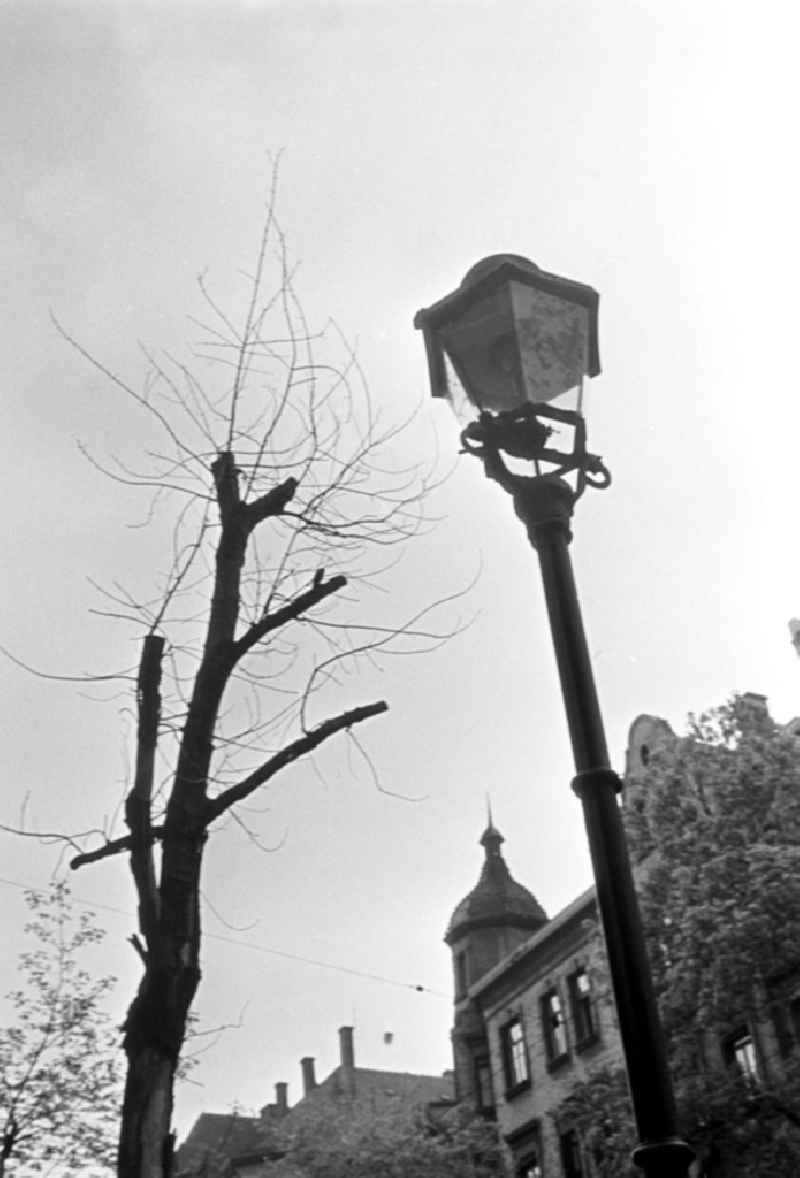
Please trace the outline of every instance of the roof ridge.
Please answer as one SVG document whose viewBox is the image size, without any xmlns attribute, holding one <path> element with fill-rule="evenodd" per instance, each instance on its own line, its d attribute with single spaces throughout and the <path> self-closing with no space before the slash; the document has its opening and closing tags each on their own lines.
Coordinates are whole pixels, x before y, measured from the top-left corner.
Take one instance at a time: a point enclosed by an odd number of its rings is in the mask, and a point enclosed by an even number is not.
<svg viewBox="0 0 800 1178">
<path fill-rule="evenodd" d="M 430 1073 L 420 1073 L 404 1071 L 388 1070 L 377 1068 L 369 1068 L 357 1066 L 353 1069 L 356 1074 L 361 1073 L 368 1073 L 381 1076 L 406 1076 L 421 1079 L 439 1081 L 449 1079 L 446 1075 Z M 336 1069 L 340 1069 L 341 1065 Z"/>
</svg>

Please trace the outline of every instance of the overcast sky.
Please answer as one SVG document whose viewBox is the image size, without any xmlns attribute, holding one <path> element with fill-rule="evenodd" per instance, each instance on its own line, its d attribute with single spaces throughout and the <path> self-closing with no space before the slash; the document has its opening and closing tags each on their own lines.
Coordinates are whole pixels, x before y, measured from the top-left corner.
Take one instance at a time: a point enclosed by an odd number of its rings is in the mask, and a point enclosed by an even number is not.
<svg viewBox="0 0 800 1178">
<path fill-rule="evenodd" d="M 138 341 L 173 350 L 192 348 L 197 273 L 206 269 L 234 313 L 257 242 L 271 155 L 282 150 L 279 208 L 311 321 L 333 315 L 358 348 L 376 403 L 400 417 L 422 401 L 423 416 L 408 441 L 409 458 L 456 454 L 458 433 L 444 406 L 428 406 L 422 341 L 412 328 L 413 312 L 451 290 L 481 255 L 509 250 L 599 289 L 602 373 L 589 388 L 589 442 L 614 471 L 611 490 L 587 493 L 577 512 L 574 558 L 611 750 L 619 769 L 633 717 L 654 712 L 682 729 L 686 716 L 746 689 L 765 693 L 779 721 L 800 713 L 800 668 L 786 624 L 800 609 L 797 544 L 797 330 L 796 21 L 786 3 L 535 0 L 511 2 L 40 3 L 0 9 L 3 402 L 2 643 L 33 666 L 63 674 L 114 669 L 136 661 L 129 635 L 87 612 L 97 603 L 87 579 L 147 584 L 169 561 L 169 531 L 131 532 L 138 507 L 84 463 L 76 438 L 102 454 L 133 442 L 119 395 L 62 344 L 49 321 L 51 309 L 90 350 L 135 383 L 144 373 Z M 422 800 L 386 796 L 339 750 L 287 774 L 267 794 L 261 831 L 281 849 L 264 855 L 231 831 L 209 845 L 200 1016 L 205 1026 L 234 1023 L 180 1094 L 176 1123 L 183 1135 L 200 1109 L 259 1108 L 282 1079 L 300 1097 L 300 1056 L 316 1056 L 319 1076 L 336 1064 L 338 1025 L 355 1023 L 357 1063 L 438 1073 L 449 1066 L 450 960 L 441 938 L 452 908 L 478 877 L 487 790 L 512 870 L 552 914 L 588 885 L 591 877 L 535 559 L 505 497 L 464 457 L 434 503 L 440 525 L 410 550 L 388 587 L 401 606 L 481 579 L 452 620 L 476 614 L 472 627 L 436 654 L 394 665 L 363 692 L 389 698 L 390 716 L 374 722 L 367 740 L 384 788 Z M 26 798 L 28 824 L 48 831 L 95 825 L 118 804 L 131 739 L 121 704 L 101 704 L 68 686 L 33 679 L 8 662 L 0 664 L 5 774 L 0 821 L 15 823 Z M 120 1015 L 135 985 L 133 898 L 123 860 L 90 867 L 73 880 L 77 896 L 102 908 Z M 44 886 L 58 852 L 2 835 L 3 991 L 22 943 L 21 885 Z"/>
</svg>

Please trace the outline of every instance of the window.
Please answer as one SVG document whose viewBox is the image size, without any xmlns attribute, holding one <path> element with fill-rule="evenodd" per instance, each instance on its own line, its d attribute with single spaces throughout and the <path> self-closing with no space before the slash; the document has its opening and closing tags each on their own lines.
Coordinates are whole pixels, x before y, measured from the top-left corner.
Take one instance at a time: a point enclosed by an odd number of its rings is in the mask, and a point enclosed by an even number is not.
<svg viewBox="0 0 800 1178">
<path fill-rule="evenodd" d="M 795 967 L 769 977 L 765 981 L 768 1009 L 780 1053 L 783 1058 L 787 1058 L 794 1053 L 800 1041 L 800 992 L 798 992 L 798 982 L 800 975 L 800 968 Z"/>
<path fill-rule="evenodd" d="M 793 997 L 789 1004 L 789 1019 L 796 1039 L 800 1044 L 800 996 Z"/>
<path fill-rule="evenodd" d="M 560 1136 L 560 1147 L 562 1168 L 565 1178 L 583 1178 L 584 1172 L 579 1139 L 577 1133 L 573 1128 Z"/>
<path fill-rule="evenodd" d="M 469 984 L 468 955 L 466 950 L 462 950 L 456 956 L 456 986 L 457 998 L 466 994 Z"/>
<path fill-rule="evenodd" d="M 504 1063 L 507 1091 L 513 1091 L 529 1083 L 529 1074 L 528 1061 L 522 1022 L 519 1017 L 515 1017 L 501 1029 L 501 1044 Z"/>
<path fill-rule="evenodd" d="M 728 1065 L 737 1068 L 743 1077 L 748 1081 L 754 1083 L 758 1081 L 758 1066 L 755 1045 L 751 1035 L 747 1028 L 742 1028 L 727 1039 L 723 1045 L 723 1054 Z"/>
<path fill-rule="evenodd" d="M 795 1037 L 792 1032 L 791 1021 L 791 1004 L 787 1004 L 782 995 L 776 992 L 774 987 L 767 982 L 768 1008 L 775 1036 L 781 1057 L 786 1059 L 792 1052 L 795 1045 Z"/>
<path fill-rule="evenodd" d="M 596 1039 L 596 1032 L 594 1022 L 591 983 L 585 968 L 579 968 L 568 978 L 568 986 L 572 1018 L 574 1028 L 576 1049 L 580 1049 Z"/>
<path fill-rule="evenodd" d="M 548 1062 L 551 1066 L 566 1058 L 568 1046 L 564 1014 L 560 997 L 557 990 L 551 989 L 541 999 L 543 1026 Z"/>
<path fill-rule="evenodd" d="M 514 1178 L 542 1178 L 540 1139 L 538 1122 L 532 1121 L 506 1136 L 506 1141 L 513 1153 L 513 1170 Z"/>
<path fill-rule="evenodd" d="M 495 1104 L 492 1085 L 490 1064 L 488 1058 L 481 1058 L 476 1061 L 475 1070 L 476 1103 L 479 1111 L 485 1113 L 493 1112 Z"/>
<path fill-rule="evenodd" d="M 750 1035 L 746 1034 L 738 1038 L 732 1045 L 732 1052 L 734 1061 L 746 1078 L 753 1080 L 757 1079 L 757 1063 L 754 1043 Z"/>
<path fill-rule="evenodd" d="M 515 1178 L 541 1178 L 542 1172 L 537 1153 L 533 1153 L 522 1162 L 515 1170 Z"/>
</svg>

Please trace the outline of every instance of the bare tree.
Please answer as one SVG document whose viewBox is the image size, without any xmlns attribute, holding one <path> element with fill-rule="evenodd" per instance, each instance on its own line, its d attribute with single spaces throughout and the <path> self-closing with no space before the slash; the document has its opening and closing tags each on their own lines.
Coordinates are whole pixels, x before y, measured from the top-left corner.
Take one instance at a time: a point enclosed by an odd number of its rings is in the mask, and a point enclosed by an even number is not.
<svg viewBox="0 0 800 1178">
<path fill-rule="evenodd" d="M 333 325 L 311 333 L 298 300 L 276 213 L 274 176 L 253 274 L 249 276 L 241 326 L 219 305 L 203 277 L 198 281 L 206 315 L 194 324 L 203 337 L 190 362 L 147 351 L 148 376 L 142 391 L 108 368 L 59 324 L 61 335 L 141 409 L 154 433 L 144 467 L 85 453 L 94 465 L 119 483 L 143 489 L 150 497 L 148 520 L 167 508 L 174 512 L 171 565 L 158 593 L 145 602 L 117 585 L 105 589 L 105 611 L 144 634 L 135 685 L 137 709 L 135 771 L 124 807 L 125 835 L 107 831 L 72 859 L 74 869 L 118 853 L 128 853 L 138 900 L 139 934 L 131 938 L 142 962 L 142 977 L 123 1029 L 127 1068 L 118 1162 L 121 1178 L 160 1178 L 170 1172 L 173 1083 L 199 978 L 201 866 L 210 827 L 223 821 L 245 822 L 233 809 L 285 768 L 340 734 L 372 765 L 353 730 L 388 709 L 385 700 L 353 700 L 359 664 L 388 654 L 433 647 L 441 640 L 427 622 L 434 602 L 410 618 L 374 626 L 364 615 L 363 598 L 397 559 L 396 547 L 419 530 L 431 474 L 397 460 L 400 426 L 386 423 L 374 410 L 355 355 Z"/>
</svg>

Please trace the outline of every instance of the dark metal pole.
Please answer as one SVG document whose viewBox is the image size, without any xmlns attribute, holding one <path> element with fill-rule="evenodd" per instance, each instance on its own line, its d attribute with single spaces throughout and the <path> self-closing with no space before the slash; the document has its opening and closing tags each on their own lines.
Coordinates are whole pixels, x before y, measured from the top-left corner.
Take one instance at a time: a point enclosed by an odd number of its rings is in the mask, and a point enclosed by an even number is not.
<svg viewBox="0 0 800 1178">
<path fill-rule="evenodd" d="M 622 783 L 609 764 L 604 729 L 585 635 L 568 546 L 575 493 L 563 479 L 547 477 L 514 479 L 514 505 L 538 554 L 576 769 L 573 787 L 582 803 L 608 957 L 639 1140 L 632 1159 L 651 1178 L 686 1178 L 694 1153 L 678 1135 L 674 1097 L 617 796 Z"/>
</svg>

